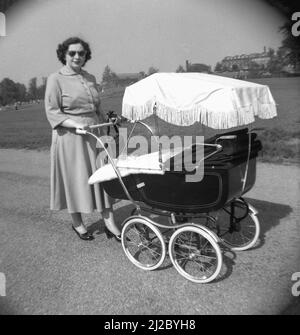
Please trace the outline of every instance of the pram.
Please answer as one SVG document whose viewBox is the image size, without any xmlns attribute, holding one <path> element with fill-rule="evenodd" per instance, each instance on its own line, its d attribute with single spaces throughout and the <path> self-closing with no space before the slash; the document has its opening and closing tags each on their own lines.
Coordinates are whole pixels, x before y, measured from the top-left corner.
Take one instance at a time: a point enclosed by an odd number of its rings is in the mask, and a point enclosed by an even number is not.
<svg viewBox="0 0 300 335">
<path fill-rule="evenodd" d="M 109 163 L 96 171 L 89 179 L 89 184 L 102 183 L 105 190 L 112 198 L 129 200 L 135 208 L 122 224 L 122 247 L 129 260 L 138 267 L 145 270 L 154 270 L 162 265 L 168 252 L 171 261 L 180 274 L 192 282 L 205 283 L 212 281 L 219 275 L 222 265 L 222 256 L 221 245 L 236 251 L 249 249 L 256 244 L 260 231 L 260 227 L 256 209 L 244 200 L 243 195 L 253 187 L 256 177 L 256 158 L 262 146 L 255 132 L 244 126 L 254 122 L 256 116 L 262 118 L 271 118 L 276 116 L 276 106 L 268 87 L 244 81 L 198 73 L 156 73 L 126 88 L 123 99 L 122 115 L 133 123 L 133 127 L 127 139 L 126 148 L 136 126 L 141 125 L 157 140 L 156 129 L 153 129 L 143 120 L 152 115 L 175 125 L 186 126 L 199 122 L 213 129 L 234 129 L 182 148 L 171 150 L 163 150 L 159 142 L 157 151 L 138 156 L 121 155 L 117 159 L 113 157 L 101 139 L 97 138 L 108 155 Z M 184 158 L 189 157 L 194 163 L 200 150 L 202 155 L 193 170 L 187 169 Z M 203 177 L 196 181 L 187 181 L 187 176 L 192 177 L 200 166 L 203 170 Z M 103 125 L 116 125 L 114 121 Z M 95 136 L 92 132 L 79 131 L 85 133 Z"/>
</svg>

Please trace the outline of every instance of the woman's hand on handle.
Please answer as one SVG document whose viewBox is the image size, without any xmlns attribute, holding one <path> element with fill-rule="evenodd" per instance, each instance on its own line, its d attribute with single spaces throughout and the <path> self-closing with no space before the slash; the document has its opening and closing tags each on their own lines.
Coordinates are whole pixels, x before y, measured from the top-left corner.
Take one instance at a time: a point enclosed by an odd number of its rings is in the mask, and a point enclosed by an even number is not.
<svg viewBox="0 0 300 335">
<path fill-rule="evenodd" d="M 61 126 L 68 128 L 75 128 L 77 134 L 86 134 L 86 131 L 90 130 L 89 126 L 85 125 L 86 124 L 79 123 L 71 119 L 67 119 L 61 123 Z"/>
<path fill-rule="evenodd" d="M 78 124 L 77 125 L 76 130 L 76 134 L 86 134 L 88 130 L 89 132 L 90 128 L 90 127 L 86 125 Z"/>
</svg>

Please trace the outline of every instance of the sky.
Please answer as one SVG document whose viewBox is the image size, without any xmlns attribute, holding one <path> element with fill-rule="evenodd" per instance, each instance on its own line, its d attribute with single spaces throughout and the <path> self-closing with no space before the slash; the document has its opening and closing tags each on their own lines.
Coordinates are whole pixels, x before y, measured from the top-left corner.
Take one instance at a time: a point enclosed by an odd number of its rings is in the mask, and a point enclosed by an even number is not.
<svg viewBox="0 0 300 335">
<path fill-rule="evenodd" d="M 96 76 L 98 82 L 100 82 L 104 68 L 107 64 L 115 73 L 129 73 L 143 71 L 147 72 L 150 66 L 158 68 L 160 72 L 174 72 L 180 64 L 185 67 L 185 61 L 210 65 L 214 68 L 215 64 L 226 56 L 263 51 L 264 46 L 278 49 L 284 36 L 278 31 L 284 20 L 280 13 L 262 0 L 21 0 L 9 8 L 6 14 L 6 37 L 0 37 L 0 81 L 6 77 L 27 85 L 31 77 L 37 77 L 39 81 L 62 66 L 56 56 L 57 45 L 70 36 L 78 36 L 89 42 L 92 52 L 92 59 L 86 64 L 85 69 Z"/>
</svg>

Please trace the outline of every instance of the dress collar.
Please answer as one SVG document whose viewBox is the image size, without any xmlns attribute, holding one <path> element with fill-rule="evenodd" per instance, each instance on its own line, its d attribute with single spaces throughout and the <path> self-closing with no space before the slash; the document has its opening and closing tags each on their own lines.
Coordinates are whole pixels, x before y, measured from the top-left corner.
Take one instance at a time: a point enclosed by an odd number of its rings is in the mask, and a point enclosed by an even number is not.
<svg viewBox="0 0 300 335">
<path fill-rule="evenodd" d="M 85 71 L 81 69 L 79 73 L 78 73 L 66 66 L 64 66 L 59 70 L 59 74 L 60 73 L 64 75 L 67 75 L 68 76 L 81 74 L 82 76 L 85 72 Z"/>
</svg>

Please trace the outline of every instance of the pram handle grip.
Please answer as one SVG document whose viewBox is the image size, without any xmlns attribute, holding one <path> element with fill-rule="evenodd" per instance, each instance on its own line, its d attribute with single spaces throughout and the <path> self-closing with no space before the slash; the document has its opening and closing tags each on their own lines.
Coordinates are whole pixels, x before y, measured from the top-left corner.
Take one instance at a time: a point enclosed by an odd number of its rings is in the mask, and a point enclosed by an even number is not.
<svg viewBox="0 0 300 335">
<path fill-rule="evenodd" d="M 103 127 L 111 126 L 115 124 L 116 123 L 110 122 L 106 123 L 105 123 L 93 125 L 89 126 L 89 130 Z M 76 134 L 85 135 L 86 135 L 88 130 L 80 129 L 81 128 L 76 128 Z"/>
<path fill-rule="evenodd" d="M 76 130 L 76 134 L 82 135 L 86 135 L 87 134 L 87 130 L 82 129 L 78 128 L 76 128 L 75 132 Z"/>
</svg>

